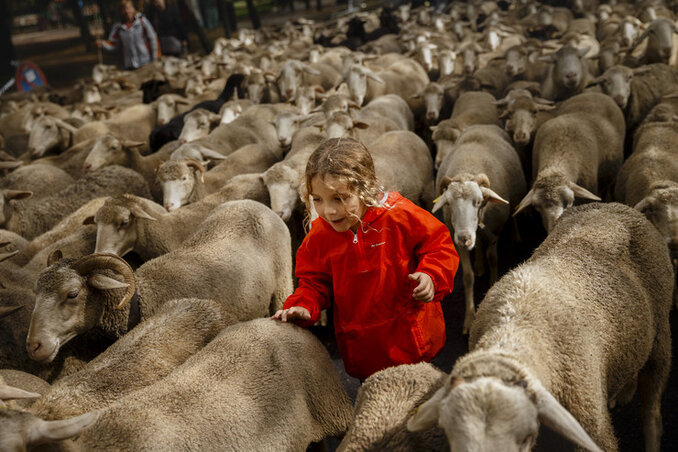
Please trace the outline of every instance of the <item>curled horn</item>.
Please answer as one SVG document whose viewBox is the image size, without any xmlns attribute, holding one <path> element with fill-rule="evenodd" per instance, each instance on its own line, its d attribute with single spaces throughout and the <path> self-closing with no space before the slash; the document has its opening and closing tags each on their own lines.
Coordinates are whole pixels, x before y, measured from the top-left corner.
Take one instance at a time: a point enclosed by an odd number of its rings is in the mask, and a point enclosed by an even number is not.
<svg viewBox="0 0 678 452">
<path fill-rule="evenodd" d="M 133 270 L 125 260 L 115 254 L 105 253 L 95 253 L 83 257 L 72 264 L 72 268 L 77 271 L 80 275 L 85 275 L 95 269 L 111 269 L 123 275 L 125 281 L 128 285 L 123 298 L 117 306 L 118 310 L 124 308 L 131 300 L 136 290 L 136 284 Z"/>
<path fill-rule="evenodd" d="M 187 167 L 192 168 L 200 172 L 200 179 L 201 183 L 204 183 L 204 177 L 205 169 L 203 165 L 198 160 L 192 159 L 185 159 L 184 162 L 185 163 Z"/>
</svg>

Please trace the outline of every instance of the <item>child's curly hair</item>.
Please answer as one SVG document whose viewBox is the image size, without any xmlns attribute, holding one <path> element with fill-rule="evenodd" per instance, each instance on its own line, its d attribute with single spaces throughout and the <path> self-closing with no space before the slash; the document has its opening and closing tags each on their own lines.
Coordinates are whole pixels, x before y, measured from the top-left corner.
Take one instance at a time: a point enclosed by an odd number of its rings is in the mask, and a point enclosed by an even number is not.
<svg viewBox="0 0 678 452">
<path fill-rule="evenodd" d="M 305 203 L 308 202 L 308 197 L 312 190 L 311 183 L 312 179 L 319 175 L 323 179 L 329 174 L 345 184 L 350 193 L 355 194 L 367 207 L 378 207 L 380 195 L 384 190 L 377 180 L 373 160 L 369 152 L 363 143 L 351 138 L 334 138 L 325 141 L 318 146 L 309 158 L 305 172 L 305 183 L 300 185 L 300 194 Z"/>
</svg>

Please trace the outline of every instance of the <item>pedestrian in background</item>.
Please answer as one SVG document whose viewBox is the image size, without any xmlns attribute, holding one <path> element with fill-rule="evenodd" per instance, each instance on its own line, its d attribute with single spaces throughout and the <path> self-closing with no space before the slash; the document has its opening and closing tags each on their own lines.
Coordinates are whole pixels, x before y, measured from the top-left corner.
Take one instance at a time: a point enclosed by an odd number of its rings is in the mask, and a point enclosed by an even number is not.
<svg viewBox="0 0 678 452">
<path fill-rule="evenodd" d="M 167 5 L 166 0 L 154 0 L 152 9 L 148 15 L 158 35 L 161 48 L 163 55 L 167 55 L 180 56 L 183 48 L 187 47 L 188 38 L 178 10 L 171 5 Z"/>
<path fill-rule="evenodd" d="M 124 69 L 129 70 L 136 69 L 157 59 L 159 55 L 159 49 L 157 35 L 150 21 L 141 13 L 137 11 L 131 0 L 122 0 L 120 3 L 121 21 L 114 24 L 110 33 L 108 40 L 104 41 L 97 39 L 96 43 L 98 47 L 102 47 L 109 51 L 120 50 Z"/>
</svg>

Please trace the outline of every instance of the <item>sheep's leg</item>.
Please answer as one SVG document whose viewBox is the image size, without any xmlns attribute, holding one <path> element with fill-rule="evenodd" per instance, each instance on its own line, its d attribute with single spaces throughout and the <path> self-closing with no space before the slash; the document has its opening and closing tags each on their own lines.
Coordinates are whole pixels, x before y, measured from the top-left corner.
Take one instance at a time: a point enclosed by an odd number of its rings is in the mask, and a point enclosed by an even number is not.
<svg viewBox="0 0 678 452">
<path fill-rule="evenodd" d="M 473 267 L 471 262 L 469 250 L 462 247 L 457 247 L 458 252 L 460 257 L 463 274 L 464 289 L 466 305 L 465 312 L 465 316 L 463 328 L 463 334 L 468 334 L 471 325 L 473 321 L 475 312 L 473 288 L 474 288 L 474 280 Z"/>
<path fill-rule="evenodd" d="M 474 262 L 473 269 L 476 276 L 480 277 L 484 276 L 485 272 L 485 268 L 483 259 L 485 254 L 485 247 L 483 241 L 478 237 L 476 241 L 476 246 L 474 252 Z"/>
<path fill-rule="evenodd" d="M 661 399 L 668 377 L 670 366 L 671 345 L 670 340 L 670 328 L 668 320 L 661 323 L 656 334 L 654 347 L 650 356 L 638 375 L 638 387 L 641 403 L 641 417 L 645 442 L 645 452 L 656 452 L 660 451 L 660 445 L 662 432 Z"/>
<path fill-rule="evenodd" d="M 499 242 L 495 239 L 486 245 L 486 253 L 487 261 L 490 273 L 490 285 L 493 285 L 497 281 L 498 275 L 498 263 L 497 242 Z"/>
</svg>

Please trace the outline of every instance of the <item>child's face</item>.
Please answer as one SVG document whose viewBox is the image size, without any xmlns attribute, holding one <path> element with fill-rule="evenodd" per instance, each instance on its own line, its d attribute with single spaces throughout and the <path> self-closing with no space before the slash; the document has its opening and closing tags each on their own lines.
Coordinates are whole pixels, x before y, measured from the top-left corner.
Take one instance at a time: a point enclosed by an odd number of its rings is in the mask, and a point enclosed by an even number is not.
<svg viewBox="0 0 678 452">
<path fill-rule="evenodd" d="M 332 226 L 335 231 L 340 232 L 344 232 L 350 229 L 354 232 L 356 232 L 359 221 L 363 216 L 367 208 L 364 203 L 360 200 L 356 194 L 350 193 L 346 185 L 331 175 L 326 175 L 324 179 L 319 176 L 314 177 L 311 181 L 311 195 L 313 199 L 315 209 L 320 217 Z"/>
</svg>

